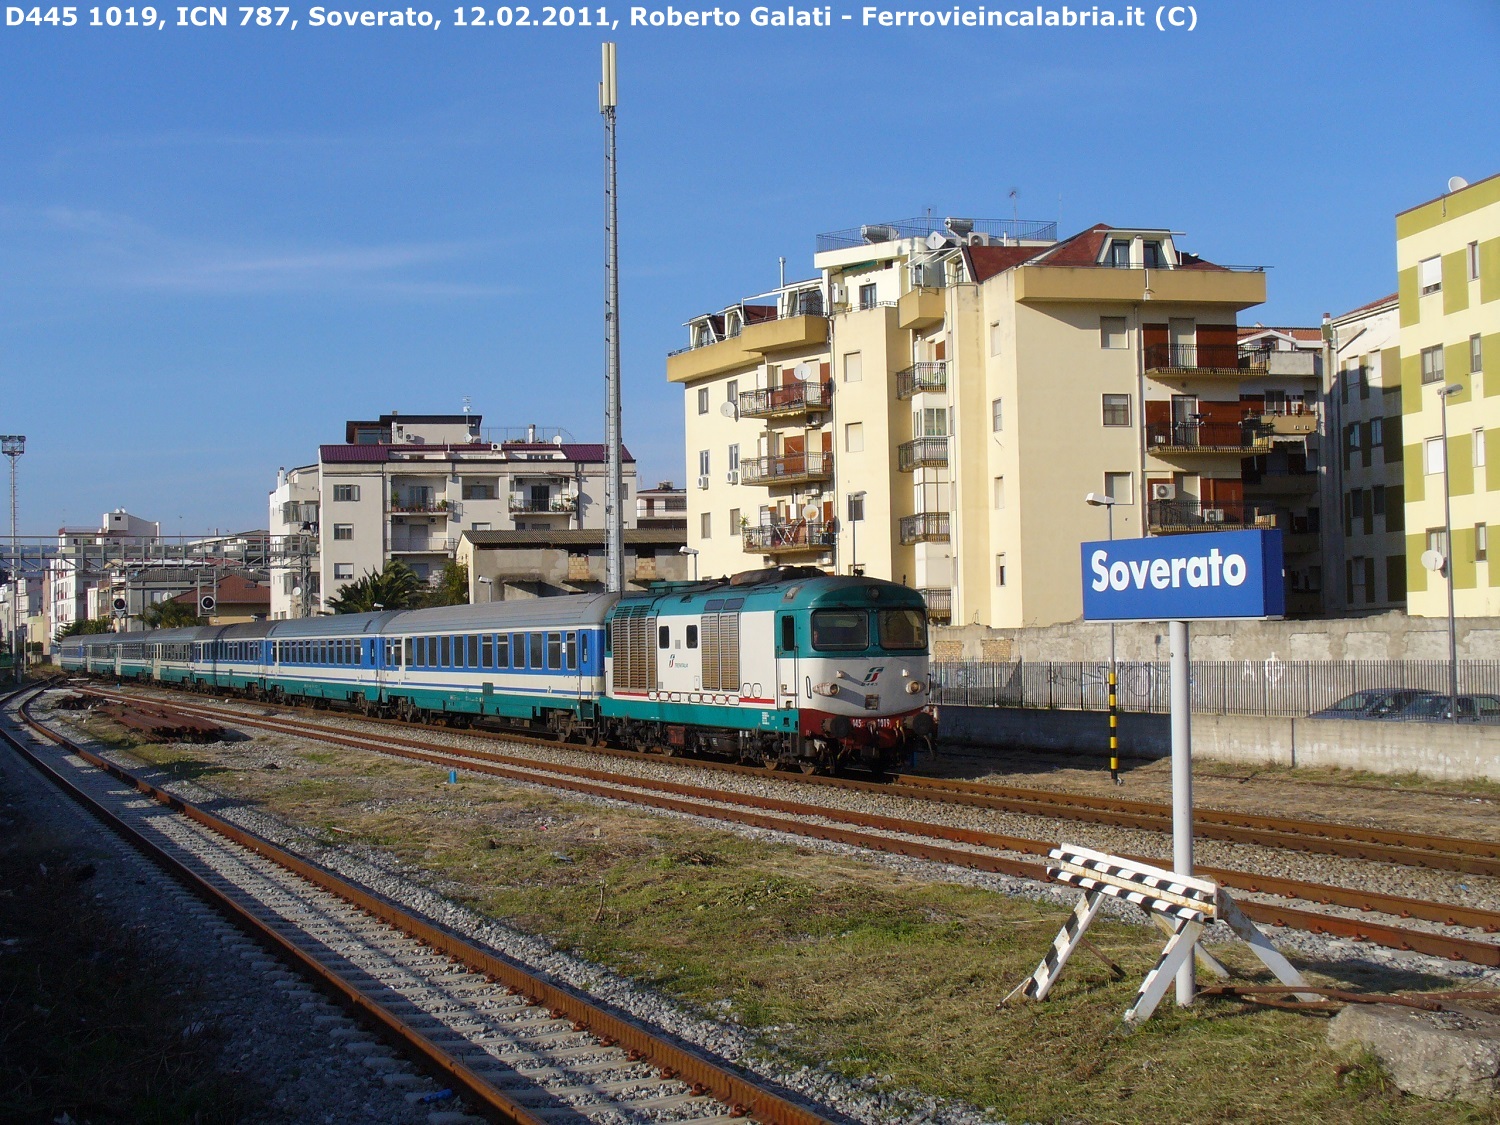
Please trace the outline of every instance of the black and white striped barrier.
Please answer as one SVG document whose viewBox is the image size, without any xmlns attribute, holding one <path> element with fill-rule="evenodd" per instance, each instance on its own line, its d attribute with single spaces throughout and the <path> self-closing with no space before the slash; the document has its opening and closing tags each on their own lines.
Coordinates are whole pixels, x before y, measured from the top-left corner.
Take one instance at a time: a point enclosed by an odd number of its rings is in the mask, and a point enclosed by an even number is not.
<svg viewBox="0 0 1500 1125">
<path fill-rule="evenodd" d="M 1147 975 L 1124 1019 L 1134 1024 L 1148 1019 L 1182 966 L 1195 954 L 1216 976 L 1227 977 L 1227 970 L 1197 946 L 1200 935 L 1215 918 L 1227 923 L 1284 985 L 1300 985 L 1306 982 L 1214 881 L 1174 873 L 1139 862 L 1064 843 L 1049 852 L 1048 876 L 1053 880 L 1080 888 L 1083 893 L 1037 969 L 1005 998 L 1008 1002 L 1016 997 L 1044 1000 L 1097 915 L 1106 895 L 1140 906 L 1170 936 L 1156 964 Z"/>
</svg>

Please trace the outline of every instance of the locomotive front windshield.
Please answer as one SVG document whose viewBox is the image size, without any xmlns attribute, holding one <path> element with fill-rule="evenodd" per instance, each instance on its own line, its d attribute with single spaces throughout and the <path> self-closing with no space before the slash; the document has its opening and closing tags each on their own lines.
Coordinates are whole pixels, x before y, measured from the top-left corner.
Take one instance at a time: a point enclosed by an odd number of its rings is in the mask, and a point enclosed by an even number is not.
<svg viewBox="0 0 1500 1125">
<path fill-rule="evenodd" d="M 925 613 L 918 609 L 900 608 L 877 611 L 879 645 L 885 650 L 926 650 L 928 645 Z"/>
<path fill-rule="evenodd" d="M 869 622 L 867 610 L 834 610 L 815 610 L 811 615 L 811 639 L 813 648 L 820 651 L 841 650 L 863 650 L 869 647 Z"/>
</svg>

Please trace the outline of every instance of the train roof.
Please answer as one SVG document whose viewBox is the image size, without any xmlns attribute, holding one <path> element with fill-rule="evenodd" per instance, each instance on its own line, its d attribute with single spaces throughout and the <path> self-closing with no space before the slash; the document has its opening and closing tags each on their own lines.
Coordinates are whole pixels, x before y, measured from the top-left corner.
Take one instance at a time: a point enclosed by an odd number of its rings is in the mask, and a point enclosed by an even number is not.
<svg viewBox="0 0 1500 1125">
<path fill-rule="evenodd" d="M 711 610 L 712 603 L 738 601 L 737 605 L 712 607 L 737 609 L 743 612 L 859 606 L 921 608 L 925 604 L 919 591 L 883 579 L 830 575 L 809 567 L 782 567 L 748 572 L 729 578 L 675 586 L 669 589 L 628 595 L 620 601 L 621 610 L 633 605 L 649 605 L 657 615 L 698 615 Z"/>
<path fill-rule="evenodd" d="M 436 631 L 497 631 L 555 626 L 577 627 L 602 625 L 609 610 L 619 598 L 616 594 L 596 593 L 483 603 L 400 612 L 384 626 L 382 632 L 402 634 Z"/>
</svg>

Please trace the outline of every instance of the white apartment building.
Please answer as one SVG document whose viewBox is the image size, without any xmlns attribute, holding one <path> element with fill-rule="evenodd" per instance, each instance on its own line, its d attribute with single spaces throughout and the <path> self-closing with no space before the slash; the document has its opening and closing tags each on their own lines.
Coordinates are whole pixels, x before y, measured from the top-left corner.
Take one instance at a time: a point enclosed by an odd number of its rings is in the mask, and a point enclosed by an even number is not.
<svg viewBox="0 0 1500 1125">
<path fill-rule="evenodd" d="M 1107 536 L 1107 516 L 1083 501 L 1090 492 L 1111 498 L 1114 536 L 1286 524 L 1289 548 L 1316 548 L 1316 478 L 1317 358 L 1268 335 L 1241 352 L 1237 314 L 1265 300 L 1264 272 L 1216 265 L 1182 249 L 1178 232 L 1098 225 L 1060 242 L 1051 223 L 916 219 L 821 235 L 814 260 L 819 275 L 689 320 L 689 347 L 667 358 L 667 378 L 685 387 L 689 540 L 707 576 L 780 561 L 886 577 L 922 589 L 935 621 L 1008 627 L 1072 620 L 1081 612 L 1079 542 Z M 1286 357 L 1257 363 L 1259 353 L 1284 351 Z"/>
<path fill-rule="evenodd" d="M 1329 579 L 1327 593 L 1329 610 L 1343 615 L 1406 608 L 1406 558 L 1399 300 L 1394 293 L 1326 321 L 1329 356 L 1325 398 L 1329 414 L 1330 453 L 1327 479 L 1329 500 L 1324 506 L 1342 534 L 1329 535 L 1326 550 Z"/>
<path fill-rule="evenodd" d="M 160 523 L 136 517 L 121 508 L 103 515 L 99 529 L 65 527 L 58 529 L 56 554 L 49 559 L 43 576 L 47 606 L 48 640 L 59 630 L 90 616 L 89 591 L 99 586 L 103 576 L 103 561 L 108 554 L 135 549 L 145 552 L 161 543 Z"/>
<path fill-rule="evenodd" d="M 566 441 L 560 433 L 542 434 L 534 426 L 516 440 L 485 441 L 479 415 L 400 415 L 394 412 L 372 420 L 347 421 L 344 443 L 320 446 L 317 464 L 280 472 L 269 502 L 273 538 L 306 535 L 316 539 L 301 550 L 285 549 L 272 574 L 272 618 L 318 613 L 341 587 L 396 558 L 425 580 L 436 581 L 446 563 L 454 559 L 462 533 L 508 530 L 551 531 L 604 527 L 605 446 Z M 635 465 L 627 450 L 622 464 L 624 525 L 634 527 Z"/>
</svg>

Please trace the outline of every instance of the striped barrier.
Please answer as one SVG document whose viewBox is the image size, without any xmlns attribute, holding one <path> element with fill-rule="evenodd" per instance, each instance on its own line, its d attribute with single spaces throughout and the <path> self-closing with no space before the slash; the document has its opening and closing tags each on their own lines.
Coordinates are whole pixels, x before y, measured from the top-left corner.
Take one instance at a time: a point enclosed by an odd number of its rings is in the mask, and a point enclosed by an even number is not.
<svg viewBox="0 0 1500 1125">
<path fill-rule="evenodd" d="M 1006 997 L 1007 1003 L 1016 998 L 1044 1000 L 1077 947 L 1088 944 L 1084 936 L 1108 895 L 1143 909 L 1169 936 L 1162 953 L 1142 983 L 1123 1019 L 1132 1025 L 1149 1019 L 1171 982 L 1191 955 L 1218 977 L 1228 977 L 1228 971 L 1198 945 L 1200 936 L 1213 920 L 1223 920 L 1284 985 L 1305 985 L 1303 978 L 1215 881 L 1184 875 L 1079 846 L 1063 844 L 1049 852 L 1048 876 L 1055 881 L 1079 888 L 1083 893 L 1036 970 Z"/>
</svg>

